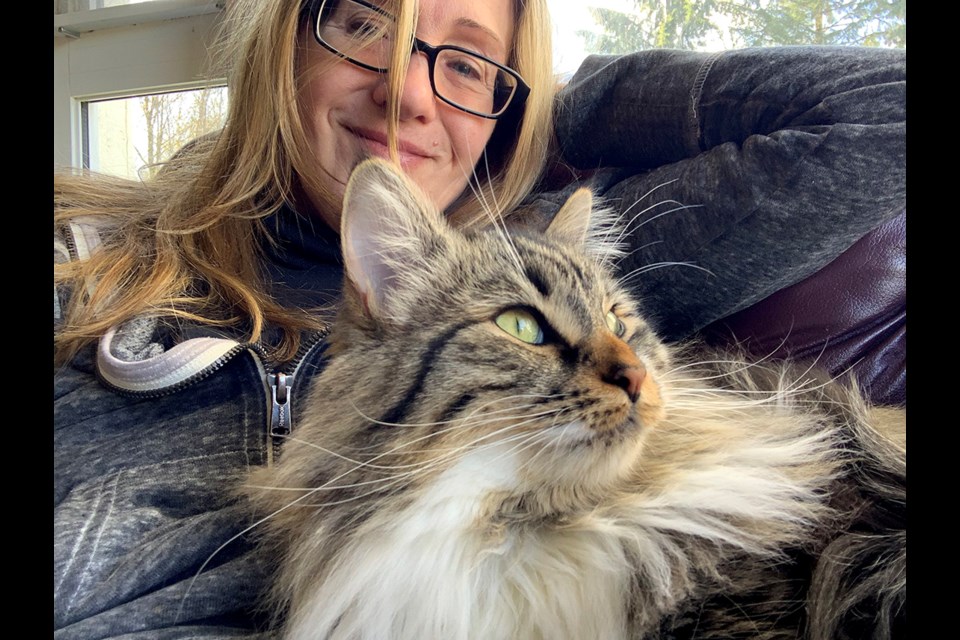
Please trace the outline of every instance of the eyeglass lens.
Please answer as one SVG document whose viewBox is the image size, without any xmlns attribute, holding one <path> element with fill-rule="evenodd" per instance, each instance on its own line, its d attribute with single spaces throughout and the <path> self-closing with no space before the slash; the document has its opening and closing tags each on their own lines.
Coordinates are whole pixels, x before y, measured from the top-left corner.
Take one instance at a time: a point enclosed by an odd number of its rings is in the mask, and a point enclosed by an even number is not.
<svg viewBox="0 0 960 640">
<path fill-rule="evenodd" d="M 440 47 L 434 54 L 435 58 L 431 62 L 432 83 L 435 93 L 444 100 L 466 110 L 489 116 L 499 115 L 505 110 L 516 90 L 517 80 L 494 64 L 478 55 L 451 48 Z M 317 26 L 317 36 L 320 41 L 348 59 L 382 72 L 389 67 L 393 17 L 375 5 L 349 0 L 327 0 L 321 6 Z"/>
</svg>

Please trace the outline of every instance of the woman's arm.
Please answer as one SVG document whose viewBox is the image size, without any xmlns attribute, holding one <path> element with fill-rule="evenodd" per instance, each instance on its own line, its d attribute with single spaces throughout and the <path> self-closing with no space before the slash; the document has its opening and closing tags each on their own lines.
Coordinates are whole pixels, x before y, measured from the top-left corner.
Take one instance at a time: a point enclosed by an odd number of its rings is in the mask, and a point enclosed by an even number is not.
<svg viewBox="0 0 960 640">
<path fill-rule="evenodd" d="M 561 159 L 581 171 L 593 171 L 590 183 L 630 221 L 632 253 L 622 264 L 624 273 L 641 272 L 630 280 L 664 337 L 677 340 L 803 279 L 827 264 L 862 236 L 905 209 L 905 51 L 836 47 L 790 47 L 739 50 L 717 54 L 656 50 L 619 57 L 591 56 L 558 96 L 556 123 Z M 563 198 L 562 194 L 542 196 L 543 206 Z"/>
</svg>

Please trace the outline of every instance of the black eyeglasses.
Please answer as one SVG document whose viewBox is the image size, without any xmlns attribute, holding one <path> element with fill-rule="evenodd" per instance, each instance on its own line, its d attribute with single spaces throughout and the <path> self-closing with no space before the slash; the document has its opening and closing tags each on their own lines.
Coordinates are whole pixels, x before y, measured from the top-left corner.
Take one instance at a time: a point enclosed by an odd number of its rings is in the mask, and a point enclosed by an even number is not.
<svg viewBox="0 0 960 640">
<path fill-rule="evenodd" d="M 522 106 L 529 93 L 529 87 L 517 72 L 473 51 L 454 45 L 433 46 L 419 39 L 413 38 L 412 53 L 423 53 L 428 59 L 430 81 L 434 94 L 445 102 L 463 111 L 483 118 L 496 119 L 504 115 L 509 108 Z M 381 8 L 362 0 L 323 0 L 316 9 L 314 34 L 318 43 L 329 51 L 359 67 L 379 73 L 386 73 L 389 66 L 394 17 Z"/>
</svg>

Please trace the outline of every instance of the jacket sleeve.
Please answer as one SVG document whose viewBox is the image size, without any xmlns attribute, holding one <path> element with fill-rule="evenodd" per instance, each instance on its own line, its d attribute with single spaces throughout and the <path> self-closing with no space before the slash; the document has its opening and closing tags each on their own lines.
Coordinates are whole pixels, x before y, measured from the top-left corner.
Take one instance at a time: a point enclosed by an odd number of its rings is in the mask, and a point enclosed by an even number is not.
<svg viewBox="0 0 960 640">
<path fill-rule="evenodd" d="M 826 265 L 870 230 L 905 210 L 905 51 L 841 47 L 788 47 L 738 50 L 714 54 L 659 49 L 619 57 L 590 56 L 557 98 L 555 129 L 562 162 L 588 173 L 594 190 L 622 214 L 629 230 L 630 254 L 620 265 L 664 337 L 677 340 L 800 280 Z M 566 192 L 541 195 L 541 201 L 560 201 Z"/>
</svg>

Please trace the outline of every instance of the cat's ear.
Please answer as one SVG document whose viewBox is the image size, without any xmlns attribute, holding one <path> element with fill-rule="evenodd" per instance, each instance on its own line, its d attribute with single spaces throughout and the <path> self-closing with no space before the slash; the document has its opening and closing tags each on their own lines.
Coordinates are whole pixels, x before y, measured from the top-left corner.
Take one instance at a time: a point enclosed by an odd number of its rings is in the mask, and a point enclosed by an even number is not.
<svg viewBox="0 0 960 640">
<path fill-rule="evenodd" d="M 391 164 L 383 160 L 371 159 L 363 162 L 355 168 L 345 190 L 341 220 L 341 239 L 346 275 L 359 297 L 360 303 L 367 314 L 374 317 L 399 319 L 405 316 L 404 292 L 418 279 L 418 273 L 430 268 L 429 261 L 443 243 L 442 238 L 445 223 L 441 215 L 417 186 Z"/>
<path fill-rule="evenodd" d="M 588 235 L 593 205 L 593 194 L 588 188 L 580 188 L 571 195 L 554 217 L 546 231 L 547 237 L 566 243 L 578 246 L 583 245 Z"/>
<path fill-rule="evenodd" d="M 580 188 L 571 195 L 554 217 L 545 232 L 547 237 L 556 241 L 576 246 L 602 263 L 615 259 L 623 255 L 623 249 L 619 242 L 622 236 L 616 223 L 617 217 L 611 210 L 598 206 L 592 192 L 586 188 Z"/>
</svg>

